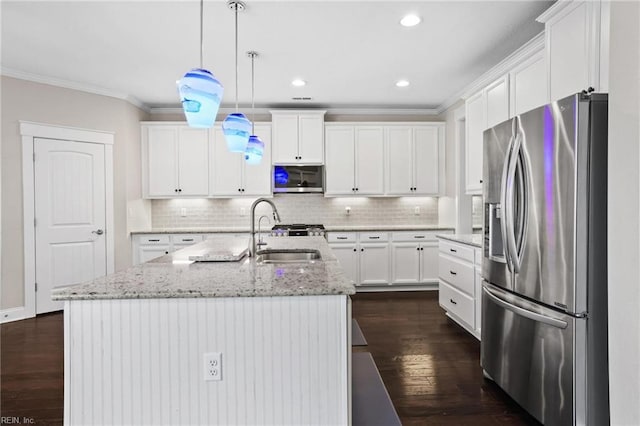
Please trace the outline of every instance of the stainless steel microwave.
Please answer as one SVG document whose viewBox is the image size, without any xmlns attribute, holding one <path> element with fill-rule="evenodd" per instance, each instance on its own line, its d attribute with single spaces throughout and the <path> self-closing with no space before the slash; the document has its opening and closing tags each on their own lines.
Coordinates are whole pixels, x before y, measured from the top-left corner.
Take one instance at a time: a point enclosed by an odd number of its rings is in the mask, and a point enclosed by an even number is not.
<svg viewBox="0 0 640 426">
<path fill-rule="evenodd" d="M 272 171 L 272 188 L 274 193 L 320 193 L 324 192 L 324 167 L 320 165 L 274 165 Z"/>
</svg>

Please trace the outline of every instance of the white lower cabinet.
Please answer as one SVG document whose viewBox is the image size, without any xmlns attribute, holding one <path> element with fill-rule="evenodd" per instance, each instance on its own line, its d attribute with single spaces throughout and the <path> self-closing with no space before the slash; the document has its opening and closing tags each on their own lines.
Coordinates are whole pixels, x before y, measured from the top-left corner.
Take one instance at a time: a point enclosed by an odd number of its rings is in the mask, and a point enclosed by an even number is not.
<svg viewBox="0 0 640 426">
<path fill-rule="evenodd" d="M 424 231 L 378 232 L 328 232 L 328 239 L 329 244 L 347 276 L 352 279 L 356 286 L 372 288 L 391 289 L 395 286 L 404 289 L 411 289 L 411 286 L 419 286 L 432 285 L 438 283 L 438 242 L 436 234 L 449 234 L 449 230 Z"/>
<path fill-rule="evenodd" d="M 449 316 L 480 340 L 481 320 L 481 289 L 482 285 L 480 264 L 482 258 L 480 249 L 470 245 L 442 239 L 440 242 L 438 267 L 439 273 L 439 303 Z"/>
<path fill-rule="evenodd" d="M 133 265 L 141 264 L 197 243 L 203 241 L 203 235 L 199 234 L 136 234 L 132 236 L 132 245 Z"/>
<path fill-rule="evenodd" d="M 392 233 L 391 255 L 392 269 L 391 284 L 398 285 L 425 284 L 438 283 L 438 245 L 436 234 L 441 233 L 448 233 L 448 231 L 432 231 L 412 232 L 396 232 Z"/>
<path fill-rule="evenodd" d="M 353 281 L 356 286 L 387 286 L 389 282 L 389 252 L 388 233 L 384 232 L 376 233 L 336 232 L 328 232 L 328 243 L 334 254 L 338 259 L 346 275 Z"/>
</svg>

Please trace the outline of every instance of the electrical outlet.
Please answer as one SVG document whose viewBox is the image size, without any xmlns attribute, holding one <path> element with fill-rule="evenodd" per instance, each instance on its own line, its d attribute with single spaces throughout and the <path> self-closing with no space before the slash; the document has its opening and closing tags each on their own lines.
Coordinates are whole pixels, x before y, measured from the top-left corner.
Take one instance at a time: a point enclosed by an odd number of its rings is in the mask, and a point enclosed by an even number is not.
<svg viewBox="0 0 640 426">
<path fill-rule="evenodd" d="M 351 207 L 350 206 L 346 206 L 345 209 L 346 215 L 350 215 L 351 211 Z"/>
<path fill-rule="evenodd" d="M 222 380 L 222 375 L 221 352 L 215 352 L 213 353 L 205 353 L 203 357 L 203 365 L 204 369 L 203 372 L 205 381 L 218 381 Z"/>
<path fill-rule="evenodd" d="M 181 208 L 180 213 L 181 217 L 185 217 L 187 216 L 187 212 L 185 207 Z"/>
<path fill-rule="evenodd" d="M 414 215 L 420 215 L 420 208 L 421 207 L 418 206 L 414 207 Z"/>
</svg>

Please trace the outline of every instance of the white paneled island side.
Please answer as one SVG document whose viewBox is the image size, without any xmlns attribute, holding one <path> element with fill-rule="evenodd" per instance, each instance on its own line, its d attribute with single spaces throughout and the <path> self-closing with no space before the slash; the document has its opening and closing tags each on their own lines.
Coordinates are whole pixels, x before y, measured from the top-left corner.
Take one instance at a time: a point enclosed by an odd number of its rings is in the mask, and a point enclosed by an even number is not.
<svg viewBox="0 0 640 426">
<path fill-rule="evenodd" d="M 257 263 L 254 258 L 246 257 L 238 262 L 190 262 L 189 255 L 221 249 L 225 239 L 208 240 L 160 258 L 90 282 L 56 289 L 52 298 L 65 301 L 65 424 L 226 424 L 350 424 L 350 338 L 351 310 L 349 296 L 356 291 L 322 237 L 265 238 L 267 249 L 314 249 L 320 252 L 321 260 L 308 263 Z M 206 354 L 220 353 L 219 380 L 207 380 Z"/>
</svg>

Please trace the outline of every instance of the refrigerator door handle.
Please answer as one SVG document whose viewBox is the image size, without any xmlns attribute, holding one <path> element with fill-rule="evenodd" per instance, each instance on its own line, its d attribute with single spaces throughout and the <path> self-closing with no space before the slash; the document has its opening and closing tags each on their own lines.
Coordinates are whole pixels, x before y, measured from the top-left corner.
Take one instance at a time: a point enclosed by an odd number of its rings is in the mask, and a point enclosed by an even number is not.
<svg viewBox="0 0 640 426">
<path fill-rule="evenodd" d="M 512 135 L 509 141 L 506 158 L 503 166 L 501 183 L 500 198 L 501 219 L 500 222 L 501 233 L 503 244 L 504 255 L 509 271 L 513 273 L 512 264 L 512 260 L 508 245 L 508 226 L 507 222 L 509 217 L 508 213 L 507 198 L 507 183 L 514 140 L 514 136 Z"/>
<path fill-rule="evenodd" d="M 495 291 L 483 286 L 483 293 L 491 300 L 503 308 L 523 317 L 561 329 L 567 329 L 568 323 L 564 321 L 537 313 L 515 305 L 504 300 L 493 292 Z"/>
<path fill-rule="evenodd" d="M 517 248 L 515 232 L 515 219 L 513 210 L 516 174 L 522 139 L 520 132 L 516 129 L 516 135 L 513 141 L 513 145 L 508 165 L 508 169 L 506 178 L 505 197 L 505 204 L 503 208 L 505 212 L 506 232 L 505 238 L 507 243 L 505 252 L 508 252 L 511 263 L 511 271 L 517 274 L 520 270 L 520 261 Z M 515 126 L 517 126 L 517 121 L 514 119 Z"/>
</svg>

